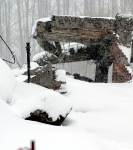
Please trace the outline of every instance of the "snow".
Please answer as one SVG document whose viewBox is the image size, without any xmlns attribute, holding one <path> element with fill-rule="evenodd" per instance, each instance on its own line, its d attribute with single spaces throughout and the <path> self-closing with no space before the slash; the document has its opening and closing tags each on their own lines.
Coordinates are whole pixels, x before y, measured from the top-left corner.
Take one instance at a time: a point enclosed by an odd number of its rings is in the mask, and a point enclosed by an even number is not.
<svg viewBox="0 0 133 150">
<path fill-rule="evenodd" d="M 115 20 L 115 18 L 111 17 L 91 17 L 93 18 L 102 19 Z"/>
<path fill-rule="evenodd" d="M 65 83 L 61 84 L 61 86 L 59 90 L 56 90 L 56 92 L 62 93 L 66 93 L 67 92 L 66 79 L 66 71 L 65 70 L 57 69 L 55 72 L 56 79 L 55 80 L 59 82 L 63 82 Z"/>
<path fill-rule="evenodd" d="M 45 18 L 41 18 L 38 20 L 36 21 L 39 22 L 46 22 L 51 21 L 51 17 L 47 17 Z"/>
<path fill-rule="evenodd" d="M 129 18 L 127 19 L 133 18 L 133 17 L 132 13 L 128 12 L 129 13 L 120 14 L 122 13 L 118 14 L 116 15 L 123 18 Z"/>
<path fill-rule="evenodd" d="M 55 78 L 56 81 L 66 82 L 66 71 L 64 70 L 59 69 L 55 71 L 56 80 Z"/>
<path fill-rule="evenodd" d="M 47 90 L 48 91 L 43 91 L 43 93 L 36 95 L 28 99 L 18 99 L 14 104 L 12 108 L 16 111 L 14 112 L 18 112 L 18 115 L 22 117 L 22 118 L 26 118 L 30 116 L 30 113 L 35 111 L 38 110 L 42 110 L 43 112 L 47 112 L 48 116 L 52 118 L 53 121 L 56 121 L 59 117 L 61 114 L 64 117 L 70 112 L 71 108 L 71 103 L 65 97 L 60 94 L 53 91 Z M 31 90 L 33 93 L 32 87 Z"/>
<path fill-rule="evenodd" d="M 55 55 L 44 51 L 45 52 L 41 52 L 33 56 L 32 61 L 36 62 L 37 61 L 40 59 L 44 58 L 44 57 L 48 58 L 46 57 L 51 57 L 53 55 L 56 57 Z"/>
<path fill-rule="evenodd" d="M 19 82 L 23 82 L 27 80 L 28 78 L 28 76 L 26 75 L 21 75 L 21 74 L 18 76 L 16 76 L 16 80 Z M 31 75 L 31 77 L 32 77 L 32 76 Z"/>
<path fill-rule="evenodd" d="M 12 71 L 13 73 L 16 77 L 21 75 L 25 73 L 24 72 L 28 71 L 27 70 L 27 64 L 24 64 L 20 70 L 20 68 L 14 69 Z M 40 66 L 35 62 L 30 62 L 30 70 L 34 70 L 36 68 Z"/>
<path fill-rule="evenodd" d="M 133 124 L 133 109 L 132 111 L 133 103 L 133 94 L 132 92 L 133 84 L 95 84 L 78 81 L 75 80 L 69 77 L 67 80 L 68 93 L 65 95 L 72 101 L 73 107 L 74 112 L 69 115 L 68 119 L 70 118 L 71 122 L 74 117 L 74 119 L 73 123 L 68 124 L 71 126 L 83 127 L 88 130 L 87 131 L 95 134 L 103 144 L 107 143 L 105 144 L 115 147 L 113 148 L 104 148 L 110 150 L 118 149 L 123 150 L 132 149 L 133 147 L 133 132 L 132 128 Z M 77 120 L 78 124 L 74 124 Z M 115 146 L 116 145 L 120 148 L 116 148 Z"/>
<path fill-rule="evenodd" d="M 56 92 L 61 93 L 67 93 L 67 86 L 65 82 L 63 85 L 62 83 L 60 89 L 56 90 Z"/>
<path fill-rule="evenodd" d="M 0 125 L 0 150 L 13 150 L 25 147 L 30 147 L 30 141 L 34 139 L 36 146 L 36 150 L 45 150 L 43 149 L 52 150 L 69 150 L 132 150 L 133 148 L 133 93 L 132 91 L 133 87 L 133 83 L 122 83 L 120 84 L 90 83 L 73 79 L 73 76 L 67 76 L 66 80 L 67 84 L 67 94 L 63 95 L 58 94 L 53 91 L 34 84 L 30 84 L 22 82 L 17 82 L 13 95 L 12 103 L 9 105 L 3 101 L 3 96 L 0 100 L 0 116 L 1 120 Z M 23 117 L 27 116 L 29 109 L 33 110 L 37 107 L 44 109 L 48 109 L 53 117 L 60 111 L 65 113 L 70 106 L 70 101 L 72 104 L 72 110 L 66 119 L 61 126 L 57 127 L 57 126 L 48 125 L 37 122 L 29 121 L 23 119 Z M 0 69 L 5 69 L 0 72 L 4 74 L 0 79 L 0 89 L 7 88 L 4 95 L 8 95 L 7 89 L 12 83 L 12 79 L 14 80 L 13 74 L 4 62 L 0 59 Z M 7 83 L 3 82 L 3 77 L 8 72 L 10 82 Z M 52 109 L 50 107 L 55 107 L 56 112 L 52 113 Z M 63 101 L 67 101 L 67 105 L 64 107 Z M 61 109 L 62 104 L 64 109 Z"/>
<path fill-rule="evenodd" d="M 128 48 L 122 45 L 119 45 L 119 47 L 126 56 L 128 60 L 128 63 L 130 63 L 131 55 L 131 48 Z"/>
<path fill-rule="evenodd" d="M 62 43 L 61 48 L 62 46 L 62 52 L 65 53 L 69 54 L 69 52 L 70 48 L 74 48 L 74 49 L 76 53 L 78 49 L 82 47 L 86 47 L 84 44 L 73 42 L 69 43 L 64 43 L 66 44 Z M 51 53 L 49 53 L 45 51 L 43 52 L 41 52 L 33 56 L 32 61 L 35 62 L 36 62 L 40 59 L 47 58 L 48 56 L 48 58 L 52 56 L 53 55 L 54 57 L 58 57 L 55 55 Z"/>
<path fill-rule="evenodd" d="M 133 150 L 133 132 L 132 128 L 133 124 L 133 120 L 132 116 L 133 112 L 133 101 L 132 99 L 133 95 L 132 91 L 133 85 L 132 83 L 116 84 L 99 84 L 89 83 L 73 79 L 71 76 L 67 77 L 67 81 L 68 93 L 64 95 L 71 101 L 73 106 L 73 110 L 68 116 L 64 122 L 62 126 L 58 127 L 53 126 L 24 120 L 18 115 L 18 111 L 14 112 L 12 110 L 15 106 L 17 109 L 17 101 L 11 106 L 6 105 L 0 98 L 0 114 L 1 122 L 0 127 L 1 131 L 0 137 L 1 141 L 0 150 L 8 149 L 12 150 L 17 149 L 21 147 L 29 146 L 31 140 L 35 140 L 36 144 L 36 149 L 42 150 L 45 149 L 50 150 L 54 149 L 75 150 L 89 150 L 87 149 L 96 150 Z M 49 90 L 33 84 L 27 84 L 22 82 L 18 83 L 13 95 L 13 100 L 17 99 L 18 103 L 24 99 L 28 101 L 26 106 L 22 105 L 24 111 L 28 104 L 31 97 L 34 99 L 33 94 L 41 97 L 45 96 L 40 94 L 45 90 L 49 93 Z M 52 94 L 48 94 L 49 98 Z M 20 112 L 22 109 L 20 106 Z"/>
<path fill-rule="evenodd" d="M 86 47 L 84 44 L 73 42 L 64 44 L 61 45 L 63 50 L 62 52 L 68 54 L 69 55 L 70 54 L 69 51 L 71 48 L 75 48 L 74 49 L 76 53 L 78 49 L 82 47 Z"/>
<path fill-rule="evenodd" d="M 16 85 L 16 80 L 11 70 L 5 62 L 4 64 L 4 62 L 0 57 L 0 71 L 1 69 L 0 78 L 0 96 L 5 102 L 10 103 L 12 100 L 12 96 L 14 89 Z"/>
<path fill-rule="evenodd" d="M 21 147 L 29 147 L 30 143 L 31 140 L 35 140 L 36 144 L 36 150 L 45 150 L 43 149 L 52 150 L 62 149 L 67 150 L 78 150 L 76 149 L 83 150 L 88 150 L 88 148 L 94 149 L 95 150 L 99 150 L 100 147 L 102 147 L 99 141 L 93 137 L 89 134 L 86 133 L 86 130 L 78 129 L 70 127 L 62 127 L 64 126 L 59 127 L 33 122 L 23 120 L 18 117 L 11 111 L 10 106 L 6 105 L 0 98 L 0 111 L 3 113 L 0 113 L 1 122 L 0 125 L 0 137 L 1 141 L 0 148 L 2 150 L 8 150 L 8 149 L 12 150 L 16 150 L 20 148 Z M 76 144 L 75 142 L 76 139 Z"/>
<path fill-rule="evenodd" d="M 132 75 L 132 68 L 129 66 L 125 66 L 130 74 Z"/>
</svg>

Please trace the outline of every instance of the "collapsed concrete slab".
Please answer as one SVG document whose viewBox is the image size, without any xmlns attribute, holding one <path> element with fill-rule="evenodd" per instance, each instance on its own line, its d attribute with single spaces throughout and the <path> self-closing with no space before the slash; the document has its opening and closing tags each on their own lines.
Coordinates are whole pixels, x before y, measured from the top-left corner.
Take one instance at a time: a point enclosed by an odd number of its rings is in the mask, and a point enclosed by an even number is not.
<svg viewBox="0 0 133 150">
<path fill-rule="evenodd" d="M 49 56 L 49 62 L 54 63 L 62 63 L 78 61 L 93 60 L 96 65 L 96 69 L 95 82 L 107 82 L 109 66 L 113 65 L 112 82 L 124 82 L 128 81 L 132 78 L 131 73 L 127 70 L 126 66 L 129 66 L 130 62 L 131 61 L 127 61 L 129 56 L 132 61 L 132 51 L 131 53 L 132 45 L 133 21 L 133 17 L 131 14 L 125 15 L 117 14 L 115 18 L 96 18 L 86 17 L 64 16 L 54 16 L 54 15 L 50 18 L 39 20 L 34 28 L 33 34 L 33 38 L 37 40 L 38 44 L 46 51 L 55 55 L 55 61 L 51 61 Z M 70 54 L 68 55 L 64 53 L 61 46 L 61 42 L 75 42 L 80 43 L 86 45 L 86 47 L 82 47 L 75 51 L 75 50 L 71 49 Z M 125 47 L 127 47 L 128 54 L 121 49 L 125 49 Z"/>
</svg>

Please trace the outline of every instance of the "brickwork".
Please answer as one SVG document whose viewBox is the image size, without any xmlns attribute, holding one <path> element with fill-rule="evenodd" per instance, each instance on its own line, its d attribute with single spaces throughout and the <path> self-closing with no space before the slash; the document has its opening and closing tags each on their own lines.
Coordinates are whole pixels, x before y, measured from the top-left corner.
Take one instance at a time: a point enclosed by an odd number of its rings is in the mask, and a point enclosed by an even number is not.
<svg viewBox="0 0 133 150">
<path fill-rule="evenodd" d="M 128 59 L 127 58 L 120 48 L 119 47 L 119 40 L 116 34 L 117 33 L 115 33 L 111 30 L 107 32 L 109 33 L 109 35 L 112 40 L 112 48 L 110 58 L 111 59 L 113 60 L 113 65 L 112 80 L 113 83 L 121 83 L 126 82 L 132 79 L 132 76 L 127 69 L 126 66 L 127 66 L 131 65 L 128 63 Z"/>
</svg>

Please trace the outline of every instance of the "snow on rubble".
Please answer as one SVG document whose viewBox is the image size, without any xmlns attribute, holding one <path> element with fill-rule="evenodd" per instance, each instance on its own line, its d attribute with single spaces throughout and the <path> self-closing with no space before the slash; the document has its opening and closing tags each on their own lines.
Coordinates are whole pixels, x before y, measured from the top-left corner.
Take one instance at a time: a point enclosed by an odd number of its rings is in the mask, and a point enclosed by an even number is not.
<svg viewBox="0 0 133 150">
<path fill-rule="evenodd" d="M 19 99 L 14 103 L 12 107 L 15 112 L 20 116 L 23 118 L 25 118 L 29 117 L 31 112 L 33 112 L 37 110 L 42 110 L 43 112 L 47 112 L 48 116 L 52 118 L 53 121 L 56 121 L 59 117 L 61 114 L 64 117 L 70 112 L 71 108 L 71 104 L 69 100 L 63 96 L 58 93 L 48 90 L 38 95 L 36 95 L 28 99 Z M 33 92 L 32 88 L 31 89 Z"/>
<path fill-rule="evenodd" d="M 55 80 L 57 81 L 66 82 L 66 71 L 64 70 L 58 69 L 58 71 L 57 69 L 55 73 L 56 79 Z"/>
<path fill-rule="evenodd" d="M 66 79 L 68 91 L 66 95 L 61 95 L 53 91 L 31 83 L 30 84 L 22 82 L 16 82 L 12 72 L 6 64 L 0 59 L 0 68 L 3 72 L 2 79 L 0 77 L 0 116 L 1 120 L 0 125 L 0 138 L 1 142 L 0 146 L 0 150 L 16 150 L 22 147 L 29 147 L 30 141 L 34 139 L 36 146 L 36 150 L 45 150 L 43 149 L 52 150 L 62 150 L 60 149 L 69 150 L 114 150 L 133 150 L 133 129 L 132 131 L 133 124 L 133 93 L 132 91 L 133 87 L 133 83 L 109 84 L 97 84 L 76 80 L 71 76 L 67 76 Z M 24 120 L 23 117 L 29 114 L 29 109 L 34 109 L 35 107 L 44 108 L 42 105 L 47 105 L 51 114 L 56 118 L 55 112 L 56 114 L 60 111 L 65 112 L 70 105 L 69 101 L 71 101 L 73 109 L 61 126 L 53 126 L 36 122 Z M 8 96 L 9 93 L 11 93 L 12 98 L 10 99 L 12 102 L 9 106 L 2 97 Z M 8 91 L 4 91 L 1 95 L 1 91 L 4 86 Z M 63 102 L 64 98 L 68 105 L 64 106 Z M 5 82 L 7 77 L 5 73 L 8 73 L 8 82 L 9 83 Z M 11 90 L 10 86 L 13 82 L 14 87 Z M 51 112 L 53 108 L 56 108 L 56 111 Z M 65 107 L 62 111 L 61 108 L 62 104 L 64 108 Z M 58 101 L 57 104 L 55 102 L 56 99 Z M 61 104 L 58 103 L 61 100 Z M 50 104 L 49 102 L 53 102 Z"/>
</svg>

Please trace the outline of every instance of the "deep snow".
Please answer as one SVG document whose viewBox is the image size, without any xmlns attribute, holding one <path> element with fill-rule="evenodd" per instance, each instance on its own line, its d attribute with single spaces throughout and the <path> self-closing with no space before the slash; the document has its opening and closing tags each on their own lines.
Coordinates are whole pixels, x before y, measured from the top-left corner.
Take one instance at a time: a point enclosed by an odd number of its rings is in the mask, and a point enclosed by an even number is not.
<svg viewBox="0 0 133 150">
<path fill-rule="evenodd" d="M 69 150 L 132 150 L 133 148 L 133 93 L 132 91 L 133 87 L 133 83 L 113 84 L 100 84 L 90 83 L 73 79 L 73 76 L 67 76 L 66 80 L 67 82 L 67 94 L 60 96 L 65 98 L 66 96 L 66 100 L 71 101 L 73 109 L 61 126 L 57 127 L 57 126 L 48 125 L 37 122 L 23 120 L 21 110 L 25 111 L 30 99 L 32 106 L 32 100 L 40 99 L 42 95 L 40 94 L 44 91 L 43 96 L 53 97 L 55 92 L 39 86 L 34 84 L 30 84 L 21 82 L 17 82 L 15 89 L 13 92 L 13 99 L 9 99 L 13 102 L 9 105 L 6 100 L 0 98 L 0 116 L 1 120 L 0 125 L 0 150 L 17 150 L 21 147 L 30 147 L 30 141 L 35 139 L 36 146 L 36 150 Z M 24 107 L 19 106 L 20 108 L 20 112 L 14 108 L 17 103 L 21 99 L 27 100 L 27 105 Z M 12 73 L 9 68 L 5 65 L 2 66 L 6 73 L 8 69 L 8 75 L 9 79 L 13 78 Z M 3 89 L 3 83 L 5 87 L 12 91 L 13 90 L 7 87 L 10 87 L 10 80 L 7 85 L 1 79 L 0 89 Z M 7 95 L 11 91 L 6 91 L 3 95 Z M 7 76 L 2 75 L 4 80 Z M 55 107 L 59 108 L 59 103 Z M 16 83 L 15 79 L 13 83 Z M 45 92 L 50 94 L 46 94 L 45 96 Z"/>
<path fill-rule="evenodd" d="M 133 99 L 132 101 L 133 93 L 132 91 L 133 87 L 133 83 L 117 84 L 100 84 L 88 83 L 81 81 L 76 80 L 71 77 L 67 77 L 67 85 L 68 93 L 64 95 L 71 101 L 73 106 L 73 110 L 68 116 L 63 125 L 59 127 L 33 122 L 23 120 L 10 110 L 12 106 L 7 106 L 1 99 L 0 104 L 0 115 L 1 121 L 0 128 L 1 132 L 0 136 L 1 142 L 0 149 L 3 150 L 8 149 L 13 150 L 22 147 L 29 146 L 31 140 L 36 140 L 36 149 L 39 150 L 47 149 L 48 150 L 64 149 L 77 150 L 89 150 L 87 149 L 96 150 L 133 150 L 133 129 L 132 131 L 133 123 Z M 42 87 L 35 85 L 30 84 L 30 89 L 25 82 L 25 87 L 22 86 L 23 83 L 19 83 L 18 91 L 14 91 L 14 96 L 19 97 L 29 97 L 41 91 Z M 26 88 L 29 90 L 24 94 Z"/>
</svg>

